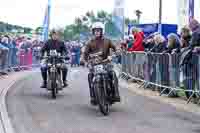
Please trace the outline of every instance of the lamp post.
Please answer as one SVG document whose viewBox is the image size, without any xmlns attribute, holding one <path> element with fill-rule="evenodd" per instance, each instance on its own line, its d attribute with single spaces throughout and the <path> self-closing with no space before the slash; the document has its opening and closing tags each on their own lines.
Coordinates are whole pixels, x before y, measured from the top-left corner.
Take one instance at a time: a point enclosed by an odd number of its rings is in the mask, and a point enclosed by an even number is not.
<svg viewBox="0 0 200 133">
<path fill-rule="evenodd" d="M 142 12 L 140 10 L 136 10 L 135 13 L 137 17 L 137 22 L 139 25 L 140 21 L 140 20 Z"/>
<path fill-rule="evenodd" d="M 162 33 L 162 0 L 159 0 L 159 25 L 158 32 L 161 33 Z"/>
</svg>

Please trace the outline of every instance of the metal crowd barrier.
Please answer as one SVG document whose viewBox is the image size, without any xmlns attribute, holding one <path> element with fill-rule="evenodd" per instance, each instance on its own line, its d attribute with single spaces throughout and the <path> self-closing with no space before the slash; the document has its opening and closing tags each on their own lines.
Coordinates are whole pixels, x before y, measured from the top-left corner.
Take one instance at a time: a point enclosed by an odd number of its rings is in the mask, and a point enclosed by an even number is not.
<svg viewBox="0 0 200 133">
<path fill-rule="evenodd" d="M 34 67 L 38 67 L 40 66 L 40 62 L 38 56 L 38 55 L 32 53 L 34 52 L 30 49 L 27 51 L 21 49 L 19 50 L 14 48 L 10 48 L 7 52 L 5 52 L 0 49 L 0 74 L 6 72 L 6 73 L 12 71 L 17 71 L 30 69 Z"/>
<path fill-rule="evenodd" d="M 139 88 L 143 87 L 146 88 L 150 85 L 159 88 L 160 94 L 161 95 L 164 93 L 168 96 L 172 95 L 171 94 L 181 90 L 185 92 L 188 96 L 188 100 L 187 103 L 189 103 L 193 97 L 199 97 L 200 91 L 199 87 L 200 85 L 200 69 L 199 71 L 200 65 L 200 56 L 196 55 L 193 55 L 192 59 L 192 63 L 184 65 L 182 68 L 180 65 L 181 54 L 159 54 L 155 53 L 135 52 L 123 52 L 122 57 L 122 75 L 126 75 L 132 79 L 137 80 L 142 82 L 142 84 Z M 182 87 L 183 85 L 185 88 L 184 90 Z"/>
</svg>

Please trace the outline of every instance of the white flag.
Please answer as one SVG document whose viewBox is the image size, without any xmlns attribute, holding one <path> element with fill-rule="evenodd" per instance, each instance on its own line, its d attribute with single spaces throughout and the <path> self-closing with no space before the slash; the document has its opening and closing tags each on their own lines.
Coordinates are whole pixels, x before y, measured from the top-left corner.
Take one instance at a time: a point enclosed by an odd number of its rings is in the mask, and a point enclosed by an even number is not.
<svg viewBox="0 0 200 133">
<path fill-rule="evenodd" d="M 118 31 L 119 29 L 119 33 L 122 38 L 124 34 L 124 18 L 125 20 L 124 16 L 124 12 L 125 0 L 115 0 L 113 15 L 113 21 L 117 29 Z"/>
<path fill-rule="evenodd" d="M 178 8 L 176 9 L 178 9 L 177 13 L 178 17 L 177 16 L 178 20 L 178 30 L 180 33 L 180 29 L 184 26 L 188 24 L 188 13 L 187 15 L 188 11 L 188 0 L 177 0 L 177 4 Z"/>
</svg>

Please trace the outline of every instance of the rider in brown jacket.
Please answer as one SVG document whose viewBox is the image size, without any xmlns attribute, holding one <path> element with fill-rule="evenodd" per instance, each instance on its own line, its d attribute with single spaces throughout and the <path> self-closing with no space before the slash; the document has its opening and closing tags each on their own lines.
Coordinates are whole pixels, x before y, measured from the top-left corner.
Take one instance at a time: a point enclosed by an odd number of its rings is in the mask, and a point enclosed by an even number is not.
<svg viewBox="0 0 200 133">
<path fill-rule="evenodd" d="M 88 42 L 85 49 L 84 54 L 84 60 L 87 61 L 88 59 L 89 54 L 93 54 L 98 52 L 102 52 L 103 53 L 101 57 L 103 59 L 110 59 L 110 49 L 114 49 L 112 50 L 116 51 L 116 49 L 115 45 L 113 45 L 112 41 L 104 37 L 103 38 L 104 30 L 104 26 L 101 22 L 97 22 L 93 24 L 92 28 L 92 32 L 95 37 Z M 118 80 L 115 72 L 113 70 L 108 72 L 109 76 L 111 79 L 112 82 L 113 80 L 115 84 L 111 84 L 114 96 L 113 99 L 112 97 L 113 102 L 120 102 L 120 99 L 118 87 Z M 89 85 L 90 90 L 91 104 L 95 105 L 96 103 L 94 96 L 94 91 L 91 84 L 92 83 L 93 75 L 92 71 L 90 71 L 88 75 L 88 79 Z"/>
</svg>

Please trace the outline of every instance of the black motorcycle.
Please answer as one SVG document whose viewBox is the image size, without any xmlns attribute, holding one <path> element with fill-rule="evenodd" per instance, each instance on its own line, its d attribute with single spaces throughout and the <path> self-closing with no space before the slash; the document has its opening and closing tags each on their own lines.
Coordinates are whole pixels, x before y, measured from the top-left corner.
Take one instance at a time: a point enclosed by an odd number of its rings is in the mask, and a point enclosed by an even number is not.
<svg viewBox="0 0 200 133">
<path fill-rule="evenodd" d="M 94 93 L 95 99 L 97 103 L 102 114 L 106 116 L 109 115 L 110 110 L 110 106 L 115 103 L 110 99 L 113 97 L 113 92 L 111 87 L 111 83 L 113 82 L 109 77 L 108 73 L 108 69 L 112 69 L 112 65 L 110 64 L 110 60 L 107 59 L 103 60 L 99 59 L 99 57 L 102 53 L 100 51 L 99 53 L 91 54 L 89 56 L 89 68 L 92 72 L 93 71 L 94 76 L 92 82 L 92 86 L 94 89 Z"/>
<path fill-rule="evenodd" d="M 56 99 L 56 94 L 57 96 L 58 91 L 63 89 L 62 73 L 61 69 L 64 64 L 66 56 L 65 58 L 65 56 L 61 56 L 61 55 L 59 52 L 58 54 L 56 50 L 50 50 L 50 51 L 49 55 L 44 57 L 46 60 L 48 73 L 47 80 L 47 90 L 51 91 L 52 97 L 54 99 Z"/>
</svg>

